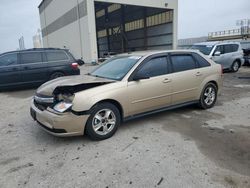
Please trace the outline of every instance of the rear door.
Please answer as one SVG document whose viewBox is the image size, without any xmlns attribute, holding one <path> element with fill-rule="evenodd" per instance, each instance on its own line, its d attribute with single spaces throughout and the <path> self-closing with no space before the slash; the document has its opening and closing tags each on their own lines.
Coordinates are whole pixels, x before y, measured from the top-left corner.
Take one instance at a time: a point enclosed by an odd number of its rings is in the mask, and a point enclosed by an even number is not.
<svg viewBox="0 0 250 188">
<path fill-rule="evenodd" d="M 48 72 L 47 63 L 46 63 L 42 52 L 37 51 L 27 52 L 29 51 L 20 53 L 20 58 L 21 74 L 21 78 L 23 83 L 42 83 L 46 81 L 48 77 Z"/>
<path fill-rule="evenodd" d="M 240 45 L 238 44 L 231 44 L 232 59 L 232 63 L 233 62 L 237 59 L 238 59 L 242 60 L 243 58 L 243 54 L 244 56 L 243 51 Z M 242 64 L 244 63 L 242 62 L 241 62 Z"/>
<path fill-rule="evenodd" d="M 171 73 L 172 87 L 173 92 L 172 95 L 172 100 L 173 104 L 179 104 L 195 100 L 196 98 L 200 83 L 200 80 L 196 78 L 199 77 L 202 73 L 198 70 L 198 66 L 195 60 L 192 55 L 193 54 L 185 53 L 172 53 L 170 57 L 170 59 L 172 67 L 172 75 Z"/>
<path fill-rule="evenodd" d="M 51 51 L 46 51 L 46 55 L 48 63 L 48 67 L 49 75 L 51 75 L 55 72 L 61 72 L 65 75 L 69 75 L 72 70 L 70 66 L 70 65 L 73 61 L 72 57 L 69 56 L 65 51 L 61 50 L 49 50 Z"/>
<path fill-rule="evenodd" d="M 12 53 L 5 54 L 0 56 L 0 87 L 6 86 L 17 85 L 21 83 L 20 74 L 20 67 L 18 63 L 18 53 L 16 52 Z"/>
<path fill-rule="evenodd" d="M 134 75 L 138 74 L 145 75 L 149 76 L 149 79 L 147 79 L 136 81 L 131 80 L 128 83 L 130 113 L 133 114 L 137 114 L 157 109 L 171 104 L 171 80 L 168 79 L 168 75 L 169 69 L 166 55 L 159 56 L 155 56 L 145 60 L 139 67 L 135 72 Z"/>
</svg>

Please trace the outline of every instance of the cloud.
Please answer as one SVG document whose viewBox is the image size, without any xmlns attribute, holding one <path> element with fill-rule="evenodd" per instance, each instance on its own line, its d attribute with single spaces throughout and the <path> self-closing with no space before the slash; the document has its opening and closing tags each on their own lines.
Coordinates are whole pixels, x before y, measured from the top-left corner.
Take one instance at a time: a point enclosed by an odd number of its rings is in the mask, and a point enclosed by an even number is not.
<svg viewBox="0 0 250 188">
<path fill-rule="evenodd" d="M 236 20 L 241 19 L 249 18 L 250 20 L 249 7 L 250 5 L 249 0 L 239 0 L 235 1 L 221 0 L 179 0 L 179 38 L 198 37 L 203 36 L 207 36 L 208 32 L 211 32 L 224 30 L 237 28 L 236 24 Z"/>
<path fill-rule="evenodd" d="M 25 39 L 25 47 L 29 48 L 33 47 L 32 37 L 36 32 L 39 27 L 40 29 L 40 24 L 38 6 L 41 0 L 23 0 L 13 1 L 5 0 L 1 0 L 0 13 L 0 53 L 8 51 L 15 50 L 19 47 L 18 40 L 23 35 Z"/>
</svg>

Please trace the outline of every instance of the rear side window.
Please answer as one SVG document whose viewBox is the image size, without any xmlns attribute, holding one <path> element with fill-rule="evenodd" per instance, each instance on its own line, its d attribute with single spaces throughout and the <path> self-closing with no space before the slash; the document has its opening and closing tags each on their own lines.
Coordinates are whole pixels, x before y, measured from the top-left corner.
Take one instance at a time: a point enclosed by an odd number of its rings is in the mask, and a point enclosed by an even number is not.
<svg viewBox="0 0 250 188">
<path fill-rule="evenodd" d="M 211 66 L 209 62 L 201 56 L 199 54 L 193 53 L 193 55 L 196 60 L 197 61 L 200 68 Z"/>
<path fill-rule="evenodd" d="M 138 72 L 138 73 L 149 76 L 150 77 L 154 77 L 164 75 L 168 73 L 168 69 L 167 58 L 165 57 L 160 57 L 152 59 L 145 63 L 142 67 Z"/>
<path fill-rule="evenodd" d="M 54 52 L 46 52 L 48 62 L 49 61 L 64 61 L 69 60 L 69 59 L 65 52 L 61 51 L 56 51 Z"/>
<path fill-rule="evenodd" d="M 17 65 L 17 53 L 13 53 L 11 54 L 7 54 L 0 56 L 0 67 L 3 66 Z"/>
<path fill-rule="evenodd" d="M 42 62 L 42 53 L 38 52 L 29 52 L 27 53 L 20 53 L 20 60 L 22 64 L 26 64 L 35 63 Z"/>
<path fill-rule="evenodd" d="M 220 54 L 225 54 L 230 53 L 237 52 L 239 48 L 239 45 L 235 44 L 226 44 L 228 45 L 223 45 L 217 46 L 216 50 L 214 51 L 217 52 L 215 51 L 219 51 L 222 53 Z"/>
<path fill-rule="evenodd" d="M 196 65 L 195 61 L 191 55 L 171 55 L 171 60 L 173 68 L 173 71 L 176 72 L 180 72 L 189 70 L 196 69 Z"/>
</svg>

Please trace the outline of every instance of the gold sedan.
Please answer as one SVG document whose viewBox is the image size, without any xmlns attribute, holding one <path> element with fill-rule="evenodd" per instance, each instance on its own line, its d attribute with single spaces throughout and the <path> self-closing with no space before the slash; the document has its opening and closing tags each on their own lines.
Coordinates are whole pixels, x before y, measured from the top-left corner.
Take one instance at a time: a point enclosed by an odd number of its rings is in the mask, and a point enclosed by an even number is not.
<svg viewBox="0 0 250 188">
<path fill-rule="evenodd" d="M 66 77 L 53 80 L 42 85 L 37 91 L 31 103 L 31 116 L 43 129 L 56 136 L 65 136 L 88 135 L 91 139 L 98 140 L 106 139 L 113 136 L 120 124 L 125 121 L 158 112 L 197 103 L 201 108 L 206 109 L 213 107 L 215 105 L 222 82 L 222 69 L 220 65 L 215 63 L 197 51 L 191 51 L 169 51 L 147 52 L 138 52 L 119 55 L 108 60 L 92 72 L 86 75 Z"/>
</svg>

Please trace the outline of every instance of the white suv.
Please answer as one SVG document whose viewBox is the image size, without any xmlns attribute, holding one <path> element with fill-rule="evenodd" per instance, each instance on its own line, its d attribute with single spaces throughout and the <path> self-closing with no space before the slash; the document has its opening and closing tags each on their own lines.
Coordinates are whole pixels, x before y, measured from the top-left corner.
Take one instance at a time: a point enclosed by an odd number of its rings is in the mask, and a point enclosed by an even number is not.
<svg viewBox="0 0 250 188">
<path fill-rule="evenodd" d="M 240 43 L 238 42 L 205 42 L 203 43 L 198 43 L 193 45 L 191 49 L 196 49 L 200 51 L 211 59 L 217 63 L 222 65 L 224 70 L 227 69 L 234 72 L 237 72 L 242 65 L 244 64 L 243 55 L 243 51 Z"/>
</svg>

